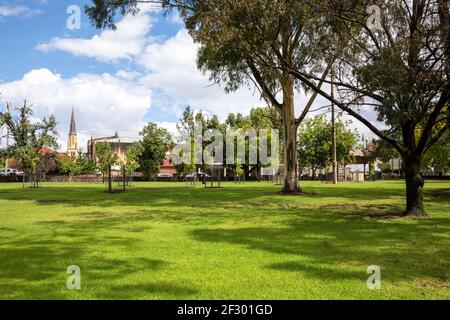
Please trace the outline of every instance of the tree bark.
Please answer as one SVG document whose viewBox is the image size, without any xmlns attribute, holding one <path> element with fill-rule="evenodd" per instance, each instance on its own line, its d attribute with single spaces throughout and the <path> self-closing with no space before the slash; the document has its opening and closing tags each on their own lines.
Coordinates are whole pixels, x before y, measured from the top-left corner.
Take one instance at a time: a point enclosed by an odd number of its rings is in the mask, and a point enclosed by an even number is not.
<svg viewBox="0 0 450 320">
<path fill-rule="evenodd" d="M 281 84 L 283 96 L 283 104 L 281 110 L 281 115 L 284 132 L 284 171 L 285 175 L 284 186 L 282 190 L 283 193 L 293 193 L 300 192 L 298 173 L 297 150 L 297 132 L 298 126 L 294 108 L 294 80 L 288 71 L 283 71 L 281 77 Z M 282 64 L 293 65 L 292 39 L 293 39 L 292 30 L 289 19 L 281 18 L 280 23 L 280 27 Z"/>
<path fill-rule="evenodd" d="M 405 171 L 406 189 L 406 211 L 404 212 L 404 216 L 417 217 L 426 217 L 428 216 L 424 208 L 423 195 L 423 190 L 425 182 L 420 172 L 420 165 L 421 163 L 420 158 L 412 156 L 404 156 Z"/>
<path fill-rule="evenodd" d="M 283 90 L 284 104 L 282 110 L 282 115 L 284 134 L 284 159 L 285 177 L 284 186 L 282 192 L 285 193 L 293 193 L 301 191 L 299 186 L 297 152 L 297 128 L 294 107 L 294 85 L 292 80 L 288 74 L 283 82 Z"/>
<path fill-rule="evenodd" d="M 126 168 L 127 167 L 123 166 L 123 191 L 126 191 Z"/>
<path fill-rule="evenodd" d="M 110 165 L 108 168 L 108 189 L 109 193 L 112 193 L 112 175 L 111 171 L 112 169 Z"/>
</svg>

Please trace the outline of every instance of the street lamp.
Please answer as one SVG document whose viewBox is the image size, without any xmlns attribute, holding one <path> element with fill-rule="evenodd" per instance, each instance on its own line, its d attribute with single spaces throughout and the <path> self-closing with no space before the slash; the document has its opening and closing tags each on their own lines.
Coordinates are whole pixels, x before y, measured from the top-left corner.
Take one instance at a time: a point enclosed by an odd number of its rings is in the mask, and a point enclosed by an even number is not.
<svg viewBox="0 0 450 320">
<path fill-rule="evenodd" d="M 2 142 L 2 139 L 5 139 L 6 141 L 6 145 L 5 149 L 7 149 L 9 146 L 9 130 L 5 127 L 2 127 L 1 129 L 0 142 L 0 146 Z M 6 155 L 5 164 L 5 173 L 7 172 L 8 168 L 8 158 Z M 6 135 L 3 134 L 3 132 L 5 129 L 6 128 Z"/>
<path fill-rule="evenodd" d="M 204 140 L 204 132 L 203 125 L 207 123 L 208 120 L 209 122 L 209 116 L 206 114 L 202 113 L 201 117 L 202 125 L 202 129 L 201 133 L 202 137 L 201 136 L 202 142 L 202 164 L 203 182 L 203 183 L 206 188 L 206 172 L 205 174 L 206 169 L 205 165 L 204 152 L 209 142 Z"/>
</svg>

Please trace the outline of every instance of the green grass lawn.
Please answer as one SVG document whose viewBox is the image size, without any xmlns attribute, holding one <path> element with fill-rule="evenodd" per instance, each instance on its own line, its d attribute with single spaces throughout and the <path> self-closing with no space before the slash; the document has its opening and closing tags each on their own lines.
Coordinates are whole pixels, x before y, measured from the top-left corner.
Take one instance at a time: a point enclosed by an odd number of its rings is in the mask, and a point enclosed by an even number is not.
<svg viewBox="0 0 450 320">
<path fill-rule="evenodd" d="M 402 219 L 374 219 L 373 215 L 391 214 L 403 209 L 404 183 L 399 181 L 356 184 L 342 184 L 338 186 L 309 182 L 303 184 L 304 190 L 315 194 L 310 196 L 284 196 L 276 194 L 279 188 L 270 183 L 227 184 L 221 189 L 188 188 L 182 183 L 136 183 L 132 190 L 119 194 L 107 194 L 101 184 L 43 184 L 42 190 L 22 189 L 20 184 L 0 184 L 0 299 L 450 299 L 450 197 L 441 190 L 450 188 L 449 182 L 426 182 L 426 208 L 431 218 L 423 220 Z M 382 289 L 373 291 L 366 288 L 367 268 L 371 265 L 379 265 L 382 271 Z M 81 266 L 82 290 L 68 290 L 66 286 L 68 265 Z"/>
</svg>

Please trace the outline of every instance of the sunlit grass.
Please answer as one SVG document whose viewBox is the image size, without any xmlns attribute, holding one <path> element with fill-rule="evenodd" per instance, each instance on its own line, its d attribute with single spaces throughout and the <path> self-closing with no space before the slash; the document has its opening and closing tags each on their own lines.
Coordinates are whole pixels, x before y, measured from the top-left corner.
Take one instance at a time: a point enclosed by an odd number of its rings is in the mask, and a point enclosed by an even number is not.
<svg viewBox="0 0 450 320">
<path fill-rule="evenodd" d="M 450 299 L 450 200 L 447 194 L 435 191 L 450 188 L 449 182 L 429 182 L 426 186 L 426 209 L 432 218 L 426 220 L 396 219 L 373 219 L 378 215 L 395 214 L 404 208 L 404 183 L 400 182 L 351 183 L 334 186 L 326 184 L 307 182 L 302 185 L 312 196 L 282 196 L 277 194 L 279 187 L 269 183 L 226 184 L 222 189 L 189 188 L 183 183 L 138 183 L 126 193 L 108 194 L 102 184 L 44 184 L 42 189 L 22 189 L 20 184 L 0 184 L 0 298 L 7 299 L 304 299 Z M 368 265 L 379 265 L 382 270 L 382 290 L 370 291 L 366 286 Z M 80 265 L 82 276 L 82 290 L 68 290 L 66 286 L 68 265 Z"/>
</svg>

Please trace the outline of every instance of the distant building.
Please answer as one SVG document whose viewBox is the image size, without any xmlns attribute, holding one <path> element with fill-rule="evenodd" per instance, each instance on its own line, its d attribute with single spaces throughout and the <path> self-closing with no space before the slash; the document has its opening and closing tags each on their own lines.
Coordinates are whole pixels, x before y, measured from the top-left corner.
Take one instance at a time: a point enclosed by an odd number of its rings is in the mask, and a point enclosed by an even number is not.
<svg viewBox="0 0 450 320">
<path fill-rule="evenodd" d="M 99 143 L 106 142 L 110 144 L 112 152 L 118 156 L 119 160 L 126 160 L 126 153 L 128 149 L 133 143 L 131 142 L 121 142 L 120 137 L 116 131 L 115 135 L 110 137 L 92 138 L 87 142 L 87 153 L 90 158 L 96 160 L 96 145 Z"/>
<path fill-rule="evenodd" d="M 176 175 L 177 171 L 175 168 L 172 158 L 171 153 L 169 152 L 166 153 L 166 158 L 160 168 L 159 174 L 165 174 Z"/>
<path fill-rule="evenodd" d="M 67 154 L 69 157 L 76 158 L 78 153 L 78 147 L 77 134 L 75 120 L 75 116 L 74 109 L 72 109 L 72 113 L 71 117 L 69 133 L 67 143 Z"/>
</svg>

